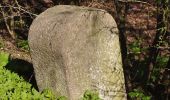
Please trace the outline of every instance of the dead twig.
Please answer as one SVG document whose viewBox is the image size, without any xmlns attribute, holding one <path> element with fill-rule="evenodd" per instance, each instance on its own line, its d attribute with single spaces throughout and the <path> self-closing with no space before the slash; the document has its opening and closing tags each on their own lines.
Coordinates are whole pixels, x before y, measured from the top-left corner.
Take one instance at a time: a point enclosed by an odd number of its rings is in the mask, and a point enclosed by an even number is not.
<svg viewBox="0 0 170 100">
<path fill-rule="evenodd" d="M 9 33 L 14 40 L 15 38 L 15 34 L 13 30 L 11 30 L 9 25 L 8 24 L 8 20 L 7 22 L 6 16 L 3 10 L 1 8 L 0 11 L 1 9 L 0 13 L 1 12 L 6 26 Z M 12 16 L 9 18 L 12 19 L 14 17 Z"/>
<path fill-rule="evenodd" d="M 0 4 L 0 8 L 8 8 L 13 7 L 11 8 L 16 9 L 24 12 L 30 15 L 38 16 L 38 15 L 30 12 L 21 7 L 9 6 L 1 6 Z"/>
</svg>

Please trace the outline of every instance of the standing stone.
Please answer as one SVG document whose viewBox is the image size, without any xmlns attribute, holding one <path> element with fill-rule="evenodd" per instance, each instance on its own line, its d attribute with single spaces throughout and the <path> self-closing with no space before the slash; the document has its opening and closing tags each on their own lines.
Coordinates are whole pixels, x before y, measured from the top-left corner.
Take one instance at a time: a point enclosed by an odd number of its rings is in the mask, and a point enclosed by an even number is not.
<svg viewBox="0 0 170 100">
<path fill-rule="evenodd" d="M 33 22 L 30 28 L 29 35 L 29 42 L 33 64 L 35 71 L 37 83 L 41 92 L 45 88 L 49 88 L 53 90 L 57 95 L 63 95 L 67 96 L 71 100 L 79 100 L 83 95 L 86 90 L 97 90 L 101 99 L 106 100 L 126 100 L 126 96 L 124 76 L 123 71 L 122 65 L 120 48 L 118 31 L 116 23 L 110 14 L 103 10 L 93 8 L 72 6 L 61 5 L 48 9 L 37 17 Z"/>
</svg>

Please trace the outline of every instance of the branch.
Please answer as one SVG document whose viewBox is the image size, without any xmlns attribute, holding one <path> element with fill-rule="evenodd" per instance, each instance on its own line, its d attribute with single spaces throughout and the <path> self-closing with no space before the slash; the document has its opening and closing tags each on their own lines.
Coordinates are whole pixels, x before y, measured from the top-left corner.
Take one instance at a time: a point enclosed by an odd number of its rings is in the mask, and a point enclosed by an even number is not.
<svg viewBox="0 0 170 100">
<path fill-rule="evenodd" d="M 15 38 L 15 32 L 14 34 L 13 30 L 11 30 L 7 22 L 7 19 L 4 17 L 6 17 L 4 11 L 1 10 L 3 9 L 0 9 L 5 22 L 5 24 L 9 33 L 14 40 Z M 11 16 L 10 18 L 12 18 Z"/>
<path fill-rule="evenodd" d="M 139 1 L 127 0 L 118 0 L 118 2 L 127 3 L 141 3 L 149 5 L 152 5 L 148 3 L 143 1 Z"/>
<path fill-rule="evenodd" d="M 38 16 L 38 15 L 30 12 L 21 7 L 8 6 L 1 6 L 0 4 L 0 8 L 11 8 L 12 7 L 14 9 L 19 9 L 17 10 L 22 11 L 31 15 Z"/>
</svg>

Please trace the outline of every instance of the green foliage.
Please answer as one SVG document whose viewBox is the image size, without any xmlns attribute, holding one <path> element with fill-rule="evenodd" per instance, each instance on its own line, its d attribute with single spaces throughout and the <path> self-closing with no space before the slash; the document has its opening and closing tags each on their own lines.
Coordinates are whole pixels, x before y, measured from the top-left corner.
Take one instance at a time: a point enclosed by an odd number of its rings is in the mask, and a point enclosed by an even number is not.
<svg viewBox="0 0 170 100">
<path fill-rule="evenodd" d="M 83 96 L 82 100 L 102 100 L 99 98 L 99 94 L 95 91 L 92 91 L 88 90 L 84 93 L 84 98 Z"/>
<path fill-rule="evenodd" d="M 31 84 L 27 83 L 22 77 L 20 77 L 15 73 L 11 72 L 3 67 L 4 66 L 8 63 L 8 60 L 9 54 L 4 52 L 1 52 L 0 55 L 0 69 L 1 67 L 0 72 L 0 100 L 56 100 L 56 98 L 53 93 L 49 90 L 47 89 L 41 92 L 41 93 L 36 90 L 33 88 L 32 88 Z M 62 99 L 57 99 L 60 100 L 64 100 Z"/>
<path fill-rule="evenodd" d="M 62 97 L 58 97 L 57 100 L 69 100 L 64 96 L 60 96 Z"/>
<path fill-rule="evenodd" d="M 134 100 L 139 100 L 137 99 L 142 100 L 151 100 L 151 97 L 146 95 L 141 91 L 137 89 L 132 90 L 134 91 L 128 93 L 129 96 Z"/>
<path fill-rule="evenodd" d="M 33 87 L 32 89 L 31 86 L 29 83 L 25 82 L 25 80 L 17 75 L 16 73 L 12 73 L 9 71 L 5 69 L 1 70 L 0 71 L 0 95 L 1 95 L 0 99 L 5 100 L 3 99 L 14 100 L 29 100 L 33 99 L 36 100 L 34 99 L 43 100 L 43 99 L 50 100 L 55 100 L 55 96 L 50 92 L 44 92 L 40 93 L 36 91 Z"/>
<path fill-rule="evenodd" d="M 134 54 L 138 54 L 141 53 L 142 49 L 141 51 L 140 44 L 140 42 L 138 41 L 136 41 L 131 44 L 129 44 L 129 51 Z"/>
<path fill-rule="evenodd" d="M 42 91 L 42 93 L 43 97 L 55 99 L 56 98 L 53 93 L 53 92 L 48 89 L 46 89 Z"/>
<path fill-rule="evenodd" d="M 0 52 L 0 68 L 4 66 L 8 63 L 8 60 L 9 54 L 4 52 Z"/>
<path fill-rule="evenodd" d="M 4 46 L 3 42 L 0 38 L 0 48 L 3 48 Z"/>
<path fill-rule="evenodd" d="M 166 66 L 169 59 L 169 57 L 167 56 L 160 56 L 160 54 L 157 58 L 155 68 L 154 66 L 153 71 L 151 77 L 151 81 L 154 82 L 157 80 L 159 80 L 161 73 L 161 71 L 165 69 Z"/>
<path fill-rule="evenodd" d="M 162 67 L 165 67 L 169 59 L 169 57 L 167 56 L 158 56 L 156 61 L 157 63 L 157 65 L 156 66 L 164 68 Z"/>
<path fill-rule="evenodd" d="M 28 40 L 21 40 L 17 42 L 17 47 L 22 49 L 25 50 L 29 51 L 29 49 Z"/>
</svg>

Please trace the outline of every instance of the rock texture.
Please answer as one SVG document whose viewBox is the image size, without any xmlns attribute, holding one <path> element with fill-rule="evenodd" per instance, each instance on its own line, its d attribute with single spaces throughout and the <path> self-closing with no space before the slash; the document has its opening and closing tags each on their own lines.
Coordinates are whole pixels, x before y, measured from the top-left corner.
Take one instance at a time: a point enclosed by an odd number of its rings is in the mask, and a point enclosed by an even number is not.
<svg viewBox="0 0 170 100">
<path fill-rule="evenodd" d="M 57 95 L 63 95 L 67 96 L 71 100 L 79 100 L 83 95 L 86 90 L 97 90 L 101 99 L 106 100 L 126 100 L 126 95 L 124 77 L 122 66 L 121 55 L 120 51 L 119 38 L 117 26 L 113 18 L 106 11 L 98 9 L 92 8 L 72 6 L 61 5 L 48 9 L 37 17 L 33 22 L 30 28 L 29 37 L 29 42 L 34 68 L 35 70 L 37 83 L 40 91 L 45 88 L 49 88 L 53 90 Z"/>
</svg>

